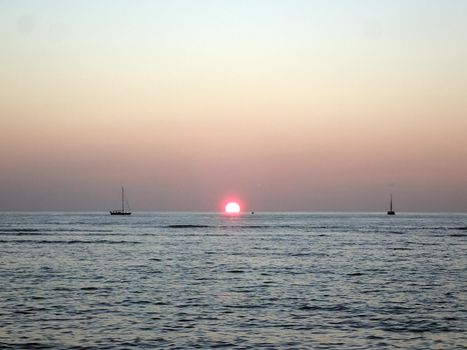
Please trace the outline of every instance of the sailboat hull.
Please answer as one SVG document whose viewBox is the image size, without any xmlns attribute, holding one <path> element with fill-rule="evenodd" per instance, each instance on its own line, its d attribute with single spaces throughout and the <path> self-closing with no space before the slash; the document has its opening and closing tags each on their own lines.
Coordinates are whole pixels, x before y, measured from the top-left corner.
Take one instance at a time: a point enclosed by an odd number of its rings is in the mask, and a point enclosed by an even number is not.
<svg viewBox="0 0 467 350">
<path fill-rule="evenodd" d="M 395 215 L 395 212 L 391 210 L 387 212 L 387 215 Z"/>
<path fill-rule="evenodd" d="M 110 215 L 131 215 L 131 212 L 122 211 L 118 210 L 114 210 L 116 211 L 110 211 Z"/>
</svg>

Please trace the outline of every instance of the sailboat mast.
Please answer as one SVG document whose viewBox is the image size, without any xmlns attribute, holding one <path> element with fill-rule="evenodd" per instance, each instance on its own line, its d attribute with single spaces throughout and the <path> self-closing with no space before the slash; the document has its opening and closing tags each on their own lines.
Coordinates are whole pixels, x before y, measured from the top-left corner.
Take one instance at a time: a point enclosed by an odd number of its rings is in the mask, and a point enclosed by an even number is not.
<svg viewBox="0 0 467 350">
<path fill-rule="evenodd" d="M 392 197 L 392 193 L 391 192 L 390 199 L 390 211 L 393 211 Z"/>
<path fill-rule="evenodd" d="M 124 189 L 122 185 L 122 213 L 124 210 Z"/>
</svg>

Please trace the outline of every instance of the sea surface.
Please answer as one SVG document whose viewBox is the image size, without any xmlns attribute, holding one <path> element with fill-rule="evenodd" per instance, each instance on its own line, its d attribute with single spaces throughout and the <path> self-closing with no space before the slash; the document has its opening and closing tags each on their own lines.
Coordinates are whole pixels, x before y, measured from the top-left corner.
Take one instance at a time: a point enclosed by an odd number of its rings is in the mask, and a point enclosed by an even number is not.
<svg viewBox="0 0 467 350">
<path fill-rule="evenodd" d="M 238 349 L 467 349 L 467 214 L 399 214 L 393 217 L 375 213 L 261 213 L 231 216 L 215 213 L 135 213 L 130 216 L 111 216 L 106 213 L 0 213 L 0 349 L 210 349 L 215 348 Z"/>
</svg>

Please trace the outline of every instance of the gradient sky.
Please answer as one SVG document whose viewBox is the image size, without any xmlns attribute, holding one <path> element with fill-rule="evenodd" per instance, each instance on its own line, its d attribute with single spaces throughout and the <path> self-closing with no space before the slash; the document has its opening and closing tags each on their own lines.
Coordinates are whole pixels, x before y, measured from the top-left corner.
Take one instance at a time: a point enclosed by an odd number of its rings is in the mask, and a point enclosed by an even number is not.
<svg viewBox="0 0 467 350">
<path fill-rule="evenodd" d="M 239 198 L 247 211 L 386 211 L 390 192 L 394 193 L 396 211 L 467 211 L 467 0 L 310 1 L 306 0 L 90 1 L 0 1 L 0 210 L 50 210 L 81 211 L 107 210 L 119 207 L 120 185 L 125 185 L 133 210 L 178 211 L 216 211 L 227 196 Z"/>
</svg>

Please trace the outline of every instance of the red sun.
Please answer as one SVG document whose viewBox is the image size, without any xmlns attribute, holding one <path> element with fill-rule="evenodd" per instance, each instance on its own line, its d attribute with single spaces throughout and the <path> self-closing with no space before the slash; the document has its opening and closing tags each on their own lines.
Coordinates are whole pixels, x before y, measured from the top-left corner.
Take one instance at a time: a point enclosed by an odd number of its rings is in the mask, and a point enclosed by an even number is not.
<svg viewBox="0 0 467 350">
<path fill-rule="evenodd" d="M 239 213 L 241 209 L 239 204 L 236 202 L 229 202 L 225 207 L 225 212 L 230 214 Z"/>
</svg>

